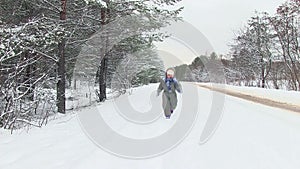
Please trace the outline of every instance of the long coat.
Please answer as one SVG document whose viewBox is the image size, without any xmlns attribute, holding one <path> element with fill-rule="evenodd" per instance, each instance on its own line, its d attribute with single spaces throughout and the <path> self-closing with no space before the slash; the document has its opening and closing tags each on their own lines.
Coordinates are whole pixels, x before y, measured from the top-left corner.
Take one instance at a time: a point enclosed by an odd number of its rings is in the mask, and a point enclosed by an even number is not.
<svg viewBox="0 0 300 169">
<path fill-rule="evenodd" d="M 171 110 L 173 110 L 176 108 L 177 104 L 177 96 L 176 91 L 182 93 L 182 89 L 181 84 L 177 81 L 175 80 L 174 82 L 170 83 L 171 89 L 172 90 L 169 90 L 164 80 L 162 79 L 160 79 L 160 83 L 158 88 L 157 91 L 158 96 L 160 92 L 163 91 L 162 98 L 162 104 L 164 111 L 165 116 L 170 116 L 171 114 Z"/>
</svg>

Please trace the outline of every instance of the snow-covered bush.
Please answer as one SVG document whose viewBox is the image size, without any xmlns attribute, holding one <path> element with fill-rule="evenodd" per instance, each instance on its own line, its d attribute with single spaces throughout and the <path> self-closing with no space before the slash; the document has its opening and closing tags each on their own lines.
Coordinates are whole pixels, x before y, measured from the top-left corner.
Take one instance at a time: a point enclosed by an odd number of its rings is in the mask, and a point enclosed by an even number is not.
<svg viewBox="0 0 300 169">
<path fill-rule="evenodd" d="M 21 23 L 18 25 L 5 25 L 0 27 L 0 45 L 0 82 L 0 127 L 11 129 L 19 128 L 25 125 L 29 125 L 40 126 L 47 122 L 47 117 L 55 111 L 55 98 L 52 91 L 50 92 L 44 89 L 45 87 L 55 83 L 55 74 L 56 59 L 49 54 L 54 51 L 53 47 L 57 45 L 56 34 L 59 30 L 58 28 L 43 19 L 38 20 L 33 20 L 26 23 Z"/>
<path fill-rule="evenodd" d="M 15 129 L 23 127 L 26 125 L 41 126 L 46 123 L 49 116 L 54 114 L 56 109 L 55 102 L 55 94 L 52 89 L 47 89 L 43 88 L 43 85 L 39 85 L 33 89 L 32 93 L 27 92 L 23 92 L 20 88 L 21 85 L 13 82 L 9 85 L 6 85 L 10 83 L 1 84 L 1 91 L 0 98 L 3 102 L 0 102 L 0 127 L 7 129 Z"/>
</svg>

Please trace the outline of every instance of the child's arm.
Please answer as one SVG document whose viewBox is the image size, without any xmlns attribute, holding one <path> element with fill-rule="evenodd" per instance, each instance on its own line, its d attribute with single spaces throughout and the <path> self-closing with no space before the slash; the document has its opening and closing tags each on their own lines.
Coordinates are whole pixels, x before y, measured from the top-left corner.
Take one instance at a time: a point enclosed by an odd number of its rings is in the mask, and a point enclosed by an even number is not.
<svg viewBox="0 0 300 169">
<path fill-rule="evenodd" d="M 175 86 L 175 88 L 178 93 L 182 93 L 182 87 L 180 83 L 178 82 L 176 78 L 173 79 Z"/>
<path fill-rule="evenodd" d="M 160 79 L 160 83 L 158 88 L 157 91 L 157 96 L 159 96 L 160 92 L 163 90 L 162 79 Z"/>
</svg>

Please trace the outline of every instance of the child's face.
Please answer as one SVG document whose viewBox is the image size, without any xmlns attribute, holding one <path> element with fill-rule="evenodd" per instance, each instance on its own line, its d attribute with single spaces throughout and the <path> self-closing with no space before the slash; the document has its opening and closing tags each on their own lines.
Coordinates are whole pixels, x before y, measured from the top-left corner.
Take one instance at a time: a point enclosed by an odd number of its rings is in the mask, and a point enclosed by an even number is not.
<svg viewBox="0 0 300 169">
<path fill-rule="evenodd" d="M 173 75 L 171 74 L 167 74 L 167 78 L 173 78 Z"/>
</svg>

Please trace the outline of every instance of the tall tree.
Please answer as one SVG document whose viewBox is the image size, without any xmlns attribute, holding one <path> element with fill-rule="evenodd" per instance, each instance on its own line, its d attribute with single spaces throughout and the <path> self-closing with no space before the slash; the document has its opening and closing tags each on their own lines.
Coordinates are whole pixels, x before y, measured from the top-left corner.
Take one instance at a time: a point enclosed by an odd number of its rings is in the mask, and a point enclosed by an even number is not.
<svg viewBox="0 0 300 169">
<path fill-rule="evenodd" d="M 57 74 L 58 79 L 57 86 L 57 104 L 58 112 L 64 114 L 65 114 L 66 109 L 65 104 L 65 94 L 66 78 L 65 51 L 65 44 L 66 42 L 64 37 L 62 37 L 58 45 L 58 51 Z M 61 4 L 60 19 L 62 22 L 66 20 L 66 14 L 67 4 L 67 0 L 61 0 Z"/>
<path fill-rule="evenodd" d="M 300 6 L 300 0 L 289 0 L 278 8 L 275 16 L 270 18 L 271 23 L 276 32 L 276 36 L 280 45 L 281 50 L 280 50 L 285 64 L 288 72 L 291 79 L 291 86 L 293 90 L 300 90 L 300 77 L 299 73 L 300 69 L 299 64 L 300 57 L 299 44 L 300 39 L 299 34 L 300 30 L 299 26 Z"/>
<path fill-rule="evenodd" d="M 103 50 L 101 54 L 102 54 L 101 59 L 102 57 L 100 64 L 98 72 L 99 74 L 99 101 L 101 102 L 105 101 L 106 97 L 107 79 L 108 60 L 107 53 L 108 53 L 107 48 L 108 38 L 106 35 L 104 40 L 105 42 L 105 47 L 101 50 Z M 110 17 L 110 12 L 111 4 L 110 0 L 105 0 L 107 8 L 101 8 L 101 24 L 102 26 L 106 25 L 109 21 Z"/>
<path fill-rule="evenodd" d="M 266 83 L 266 79 L 268 76 L 270 71 L 273 55 L 274 44 L 273 41 L 274 35 L 270 26 L 268 18 L 269 18 L 268 13 L 256 13 L 256 16 L 252 17 L 248 22 L 247 27 L 239 33 L 235 40 L 235 44 L 231 46 L 234 54 L 233 57 L 233 61 L 235 65 L 235 70 L 241 72 L 241 74 L 247 82 L 253 81 L 257 79 L 257 86 L 265 88 Z"/>
<path fill-rule="evenodd" d="M 271 68 L 272 58 L 272 38 L 275 36 L 270 32 L 272 31 L 268 20 L 269 17 L 267 13 L 258 14 L 257 12 L 257 16 L 251 18 L 251 19 L 248 24 L 249 24 L 251 34 L 250 35 L 249 40 L 249 44 L 251 48 L 252 52 L 251 53 L 255 56 L 256 56 L 258 60 L 258 64 L 260 67 L 260 80 L 261 80 L 258 84 L 258 86 L 265 88 L 266 79 L 269 74 L 270 69 Z M 269 63 L 268 67 L 269 69 L 267 69 L 267 63 Z"/>
</svg>

